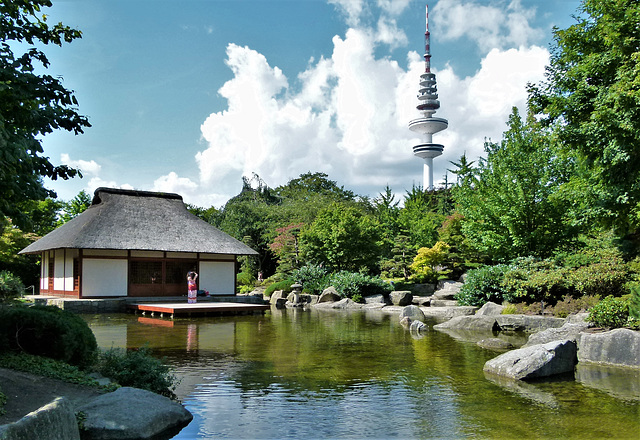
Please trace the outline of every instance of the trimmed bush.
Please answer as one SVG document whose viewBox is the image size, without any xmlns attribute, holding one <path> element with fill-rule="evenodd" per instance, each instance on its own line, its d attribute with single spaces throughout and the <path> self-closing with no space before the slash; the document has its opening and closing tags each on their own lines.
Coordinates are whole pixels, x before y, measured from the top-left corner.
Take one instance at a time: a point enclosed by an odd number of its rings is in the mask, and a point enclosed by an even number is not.
<svg viewBox="0 0 640 440">
<path fill-rule="evenodd" d="M 83 368 L 91 366 L 95 362 L 97 351 L 97 345 L 95 337 L 89 327 L 79 316 L 52 306 L 10 306 L 0 308 L 0 351 L 24 352 L 30 354 L 52 358 Z"/>
<path fill-rule="evenodd" d="M 480 307 L 490 301 L 500 304 L 508 297 L 509 293 L 503 283 L 505 274 L 513 268 L 508 265 L 500 264 L 493 266 L 486 266 L 476 269 L 470 270 L 467 274 L 465 282 L 455 297 L 459 304 L 464 305 L 476 306 Z"/>
<path fill-rule="evenodd" d="M 268 286 L 264 292 L 264 296 L 270 297 L 273 292 L 278 290 L 282 290 L 286 293 L 292 292 L 291 285 L 295 284 L 295 280 L 291 278 L 287 278 L 287 279 L 274 283 Z"/>
<path fill-rule="evenodd" d="M 379 278 L 354 272 L 342 271 L 331 275 L 329 278 L 329 285 L 333 286 L 339 294 L 344 298 L 349 298 L 355 301 L 354 298 L 358 299 L 357 294 L 362 298 L 368 296 L 381 294 L 385 295 L 391 292 L 391 285 Z"/>
<path fill-rule="evenodd" d="M 609 328 L 618 328 L 623 327 L 627 324 L 629 315 L 629 306 L 628 302 L 621 298 L 616 298 L 612 296 L 608 296 L 599 302 L 589 310 L 587 321 L 591 322 L 598 327 Z"/>
<path fill-rule="evenodd" d="M 292 277 L 294 279 L 303 286 L 303 291 L 312 294 L 320 294 L 328 285 L 328 276 L 327 271 L 323 266 L 310 264 L 302 267 L 294 271 Z"/>
<path fill-rule="evenodd" d="M 100 374 L 113 380 L 122 386 L 129 386 L 144 389 L 171 398 L 175 398 L 173 391 L 177 384 L 177 379 L 170 371 L 169 367 L 160 360 L 152 356 L 151 351 L 148 347 L 142 347 L 136 350 L 110 349 L 101 354 L 97 369 Z"/>
<path fill-rule="evenodd" d="M 8 271 L 0 271 L 0 302 L 9 302 L 18 297 L 24 292 L 25 288 L 21 280 L 17 276 L 12 273 Z"/>
</svg>

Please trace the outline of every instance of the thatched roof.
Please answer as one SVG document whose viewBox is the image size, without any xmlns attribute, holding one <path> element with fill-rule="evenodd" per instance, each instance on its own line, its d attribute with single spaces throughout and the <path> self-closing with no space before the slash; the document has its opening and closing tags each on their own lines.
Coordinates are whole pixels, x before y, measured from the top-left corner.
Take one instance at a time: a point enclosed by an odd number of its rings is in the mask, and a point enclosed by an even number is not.
<svg viewBox="0 0 640 440">
<path fill-rule="evenodd" d="M 97 188 L 91 206 L 83 213 L 25 248 L 19 253 L 38 253 L 46 250 L 67 248 L 72 249 L 151 250 L 158 251 L 193 252 L 240 255 L 253 255 L 258 254 L 254 250 L 187 211 L 180 195 L 175 194 L 105 188 Z"/>
</svg>

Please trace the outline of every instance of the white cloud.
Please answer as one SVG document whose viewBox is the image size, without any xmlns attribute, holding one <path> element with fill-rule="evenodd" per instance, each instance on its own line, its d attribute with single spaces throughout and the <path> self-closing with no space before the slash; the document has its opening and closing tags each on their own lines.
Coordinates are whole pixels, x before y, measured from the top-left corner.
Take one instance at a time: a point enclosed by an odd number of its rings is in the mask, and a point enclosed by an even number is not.
<svg viewBox="0 0 640 440">
<path fill-rule="evenodd" d="M 229 44 L 227 51 L 227 63 L 235 75 L 218 90 L 228 103 L 227 109 L 210 115 L 200 128 L 208 146 L 196 156 L 200 172 L 200 189 L 214 194 L 217 200 L 238 194 L 242 177 L 257 173 L 271 186 L 278 186 L 306 171 L 321 171 L 358 193 L 376 195 L 387 183 L 397 192 L 410 188 L 412 184 L 422 184 L 422 162 L 412 154 L 412 146 L 421 141 L 407 127 L 408 121 L 419 116 L 415 109 L 419 75 L 423 72 L 424 63 L 415 51 L 408 54 L 409 66 L 407 71 L 391 58 L 376 58 L 374 54 L 377 43 L 389 44 L 393 39 L 382 39 L 373 29 L 362 26 L 349 28 L 343 37 L 334 36 L 332 57 L 309 62 L 308 68 L 297 76 L 298 92 L 291 92 L 288 80 L 280 69 L 271 66 L 263 55 L 249 48 Z M 445 145 L 444 155 L 434 161 L 434 179 L 440 182 L 451 163 L 466 152 L 471 159 L 483 153 L 483 142 L 487 136 L 499 142 L 512 106 L 525 107 L 527 82 L 541 81 L 549 56 L 547 50 L 534 46 L 518 46 L 504 49 L 498 48 L 488 51 L 475 75 L 462 78 L 449 66 L 437 72 L 438 86 L 442 106 L 436 115 L 449 119 L 449 129 L 434 136 L 434 141 Z M 502 45 L 522 38 L 511 32 L 504 35 L 496 34 Z M 493 8 L 484 14 L 500 14 L 499 9 Z M 515 12 L 520 3 L 514 2 L 510 7 Z M 460 1 L 444 0 L 455 7 Z"/>
<path fill-rule="evenodd" d="M 67 165 L 71 167 L 80 169 L 83 174 L 96 176 L 100 173 L 101 167 L 98 163 L 93 160 L 89 161 L 81 160 L 72 160 L 69 154 L 63 153 L 60 160 L 62 164 Z"/>
<path fill-rule="evenodd" d="M 333 4 L 345 17 L 346 23 L 350 26 L 359 26 L 360 17 L 364 10 L 364 0 L 328 0 L 328 4 Z"/>
<path fill-rule="evenodd" d="M 433 8 L 433 12 L 438 21 L 439 37 L 444 40 L 454 40 L 465 37 L 473 41 L 485 54 L 494 48 L 505 49 L 503 48 L 526 46 L 541 37 L 543 31 L 530 26 L 529 21 L 535 16 L 535 8 L 527 9 L 522 6 L 519 0 L 513 0 L 509 2 L 502 0 L 486 4 L 481 4 L 476 1 L 454 0 L 439 0 Z"/>
</svg>

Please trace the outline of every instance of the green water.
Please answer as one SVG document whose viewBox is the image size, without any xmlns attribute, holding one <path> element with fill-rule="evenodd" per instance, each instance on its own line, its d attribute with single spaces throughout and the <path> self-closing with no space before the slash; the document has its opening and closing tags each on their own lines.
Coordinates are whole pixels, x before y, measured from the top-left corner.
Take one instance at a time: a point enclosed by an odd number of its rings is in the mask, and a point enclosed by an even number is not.
<svg viewBox="0 0 640 440">
<path fill-rule="evenodd" d="M 583 367 L 572 377 L 537 383 L 498 381 L 485 377 L 482 371 L 484 363 L 497 354 L 478 347 L 472 339 L 494 335 L 449 335 L 430 328 L 421 339 L 413 336 L 399 325 L 397 316 L 378 313 L 285 310 L 254 316 L 181 319 L 172 320 L 120 314 L 86 317 L 101 347 L 136 347 L 148 343 L 157 355 L 165 356 L 181 380 L 176 393 L 195 418 L 175 439 L 246 438 L 310 439 L 321 438 L 399 438 L 403 439 L 480 438 L 513 439 L 535 438 L 570 439 L 640 439 L 640 372 L 621 369 Z M 508 336 L 516 344 L 525 341 L 521 336 Z"/>
</svg>

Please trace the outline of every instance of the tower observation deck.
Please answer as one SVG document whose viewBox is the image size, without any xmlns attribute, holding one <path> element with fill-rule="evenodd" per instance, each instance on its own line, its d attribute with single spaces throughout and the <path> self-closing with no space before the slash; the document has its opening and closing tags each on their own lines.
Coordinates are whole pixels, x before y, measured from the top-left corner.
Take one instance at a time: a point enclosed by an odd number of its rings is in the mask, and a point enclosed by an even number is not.
<svg viewBox="0 0 640 440">
<path fill-rule="evenodd" d="M 440 108 L 440 103 L 438 100 L 436 81 L 436 75 L 431 72 L 430 65 L 431 54 L 430 51 L 430 37 L 428 17 L 428 6 L 426 6 L 426 17 L 425 50 L 424 58 L 425 62 L 425 71 L 420 77 L 417 109 L 422 113 L 422 117 L 410 121 L 408 126 L 410 130 L 420 134 L 424 137 L 424 142 L 414 146 L 413 149 L 414 155 L 424 159 L 423 178 L 423 189 L 433 190 L 433 158 L 441 155 L 445 146 L 439 144 L 433 143 L 432 138 L 433 134 L 444 130 L 448 128 L 448 122 L 446 119 L 434 117 L 434 113 Z"/>
</svg>

